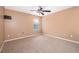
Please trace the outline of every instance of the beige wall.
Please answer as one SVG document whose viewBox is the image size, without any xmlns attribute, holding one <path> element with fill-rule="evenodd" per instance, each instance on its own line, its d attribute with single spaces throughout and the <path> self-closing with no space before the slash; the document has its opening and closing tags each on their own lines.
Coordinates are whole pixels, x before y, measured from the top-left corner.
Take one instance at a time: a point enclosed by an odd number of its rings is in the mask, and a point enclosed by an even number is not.
<svg viewBox="0 0 79 59">
<path fill-rule="evenodd" d="M 51 14 L 47 16 L 44 16 L 43 19 L 44 23 L 43 21 L 43 25 L 44 29 L 43 27 L 43 32 L 46 33 L 50 34 L 61 37 L 73 40 L 75 40 L 79 41 L 79 7 L 75 7 L 71 8 L 58 12 Z"/>
<path fill-rule="evenodd" d="M 39 33 L 42 33 L 42 17 L 40 15 L 39 20 Z"/>
<path fill-rule="evenodd" d="M 0 48 L 1 46 L 1 45 L 4 39 L 4 21 L 3 17 L 4 11 L 4 7 L 1 7 L 0 5 Z"/>
<path fill-rule="evenodd" d="M 78 40 L 79 39 L 78 35 L 79 37 L 79 22 L 78 24 L 79 20 L 79 14 L 78 16 L 79 12 L 79 7 L 75 7 L 68 9 L 58 12 L 51 14 L 47 16 L 44 16 L 43 19 L 43 23 L 42 21 L 42 17 L 39 17 L 40 24 L 39 28 L 39 32 L 42 32 L 42 27 L 43 29 L 44 34 L 45 33 L 48 33 L 53 35 L 66 38 L 74 40 Z M 34 33 L 33 24 L 34 16 L 29 14 L 24 13 L 16 11 L 5 9 L 5 14 L 7 14 L 11 16 L 12 16 L 12 20 L 5 20 L 5 40 L 16 38 L 22 37 L 31 34 L 29 33 Z M 43 24 L 43 27 L 42 26 Z"/>
<path fill-rule="evenodd" d="M 11 16 L 12 16 L 12 20 L 5 20 L 5 40 L 7 40 L 17 38 L 26 36 L 31 34 L 34 33 L 33 25 L 34 17 L 33 15 L 29 14 L 16 11 L 7 9 L 5 9 L 5 14 Z M 42 27 L 41 22 L 42 24 L 41 19 L 42 21 L 41 17 L 37 17 L 39 18 L 40 25 L 39 26 L 39 31 L 40 33 L 42 28 L 40 27 Z"/>
<path fill-rule="evenodd" d="M 34 16 L 33 16 L 29 14 L 19 12 L 11 10 L 5 9 L 5 14 L 10 15 L 8 16 L 12 16 L 12 20 L 5 20 L 5 40 L 17 38 L 25 36 L 30 34 L 33 33 L 33 22 Z"/>
</svg>

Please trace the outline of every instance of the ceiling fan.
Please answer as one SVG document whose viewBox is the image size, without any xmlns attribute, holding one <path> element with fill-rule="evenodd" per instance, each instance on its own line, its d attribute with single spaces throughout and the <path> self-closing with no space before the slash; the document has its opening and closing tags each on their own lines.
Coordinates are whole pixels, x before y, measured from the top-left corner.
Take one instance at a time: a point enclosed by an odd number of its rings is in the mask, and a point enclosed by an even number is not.
<svg viewBox="0 0 79 59">
<path fill-rule="evenodd" d="M 45 12 L 51 12 L 51 10 L 43 10 L 45 9 L 41 6 L 39 6 L 37 10 L 29 10 L 31 11 L 35 11 L 40 14 L 44 15 Z"/>
</svg>

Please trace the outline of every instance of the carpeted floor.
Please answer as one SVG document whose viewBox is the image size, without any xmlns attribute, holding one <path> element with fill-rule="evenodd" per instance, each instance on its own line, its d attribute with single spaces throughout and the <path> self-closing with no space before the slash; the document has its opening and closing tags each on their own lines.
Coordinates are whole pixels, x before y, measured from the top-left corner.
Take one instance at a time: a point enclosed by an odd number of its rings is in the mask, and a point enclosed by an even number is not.
<svg viewBox="0 0 79 59">
<path fill-rule="evenodd" d="M 75 52 L 76 53 L 77 52 L 78 54 L 79 50 L 79 45 L 77 44 L 72 43 L 59 39 L 53 38 L 43 35 L 37 35 L 39 36 L 35 36 L 24 39 L 17 40 L 9 42 L 6 42 L 2 51 L 2 53 L 68 53 Z"/>
</svg>

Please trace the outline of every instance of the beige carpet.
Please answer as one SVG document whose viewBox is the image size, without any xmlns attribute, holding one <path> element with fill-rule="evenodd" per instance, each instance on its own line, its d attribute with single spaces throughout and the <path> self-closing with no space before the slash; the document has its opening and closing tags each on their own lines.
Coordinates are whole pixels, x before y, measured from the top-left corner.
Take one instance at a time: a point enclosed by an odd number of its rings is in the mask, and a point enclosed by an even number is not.
<svg viewBox="0 0 79 59">
<path fill-rule="evenodd" d="M 72 43 L 59 39 L 53 38 L 43 35 L 38 35 L 40 36 L 36 36 L 24 39 L 17 40 L 5 43 L 4 47 L 2 51 L 4 53 L 60 53 L 58 52 L 62 53 L 67 52 L 68 53 L 75 52 L 79 52 L 79 45 L 77 44 Z"/>
</svg>

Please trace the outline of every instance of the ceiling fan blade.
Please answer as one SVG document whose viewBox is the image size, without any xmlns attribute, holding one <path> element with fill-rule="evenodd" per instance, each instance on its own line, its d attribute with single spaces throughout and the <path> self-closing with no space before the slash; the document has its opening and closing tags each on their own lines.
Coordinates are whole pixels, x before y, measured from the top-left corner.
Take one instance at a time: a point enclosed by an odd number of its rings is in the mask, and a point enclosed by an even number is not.
<svg viewBox="0 0 79 59">
<path fill-rule="evenodd" d="M 51 12 L 51 10 L 44 10 L 41 12 Z"/>
<path fill-rule="evenodd" d="M 40 13 L 43 15 L 44 15 L 44 13 Z"/>
<path fill-rule="evenodd" d="M 32 11 L 38 11 L 36 10 L 29 10 Z"/>
</svg>

